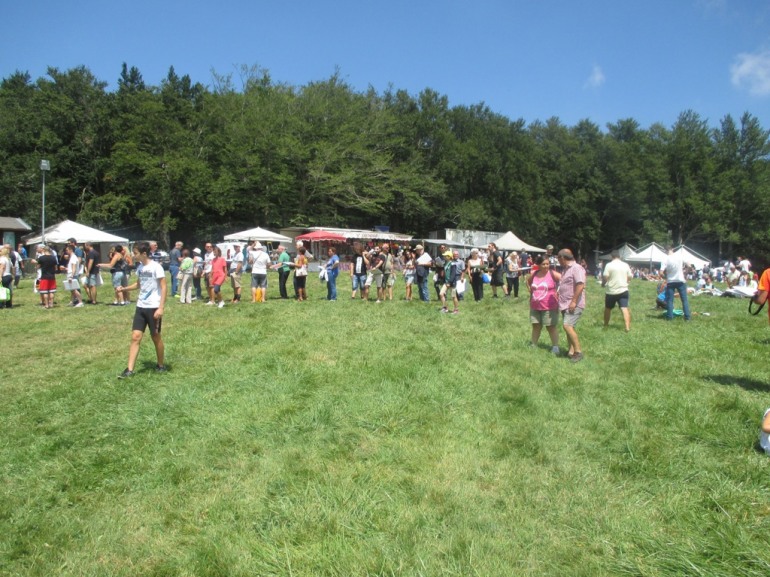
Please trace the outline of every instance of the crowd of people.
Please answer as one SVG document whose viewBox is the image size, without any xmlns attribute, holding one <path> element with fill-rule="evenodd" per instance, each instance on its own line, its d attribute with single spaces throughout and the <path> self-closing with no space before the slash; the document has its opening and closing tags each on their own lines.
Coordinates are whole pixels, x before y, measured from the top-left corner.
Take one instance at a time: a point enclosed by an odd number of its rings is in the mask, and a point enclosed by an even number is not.
<svg viewBox="0 0 770 577">
<path fill-rule="evenodd" d="M 337 280 L 341 272 L 350 273 L 352 298 L 381 303 L 394 300 L 396 282 L 403 282 L 403 300 L 431 301 L 431 291 L 441 304 L 440 313 L 459 314 L 462 301 L 482 301 L 488 289 L 492 298 L 519 298 L 522 277 L 530 297 L 531 346 L 537 346 L 544 326 L 548 333 L 553 354 L 561 355 L 558 327 L 561 323 L 567 339 L 567 357 L 578 363 L 584 356 L 575 327 L 585 306 L 586 261 L 578 262 L 568 248 L 555 253 L 553 245 L 548 245 L 544 254 L 532 256 L 523 251 L 503 253 L 494 243 L 472 249 L 466 258 L 441 243 L 435 256 L 431 256 L 423 245 L 392 247 L 389 243 L 375 244 L 352 243 L 352 253 L 340 256 L 332 244 L 322 257 L 315 257 L 301 241 L 292 256 L 283 245 L 272 251 L 257 241 L 234 245 L 225 252 L 214 243 L 206 242 L 203 248 L 187 248 L 180 240 L 167 255 L 170 278 L 169 298 L 188 306 L 198 301 L 219 308 L 242 303 L 244 284 L 253 304 L 267 301 L 269 272 L 277 272 L 279 299 L 307 300 L 310 263 L 316 262 L 330 302 L 338 299 Z M 64 276 L 64 290 L 69 292 L 68 306 L 77 307 L 97 303 L 97 292 L 104 283 L 102 273 L 111 273 L 112 306 L 130 305 L 132 271 L 139 266 L 140 252 L 116 244 L 104 261 L 93 243 L 78 244 L 72 237 L 59 255 L 49 247 L 38 246 L 33 260 L 38 270 L 36 285 L 44 309 L 55 307 L 57 273 Z M 631 330 L 628 287 L 631 279 L 641 277 L 659 281 L 660 304 L 668 320 L 680 315 L 690 321 L 689 292 L 715 291 L 712 279 L 725 269 L 727 286 L 757 287 L 756 275 L 751 274 L 751 263 L 744 257 L 717 270 L 689 268 L 671 249 L 659 270 L 643 271 L 629 267 L 615 251 L 609 264 L 599 269 L 598 276 L 605 291 L 604 325 L 608 327 L 613 309 L 619 307 L 626 332 Z M 0 272 L 3 287 L 10 291 L 18 281 L 24 256 L 6 245 L 0 252 Z M 148 258 L 160 266 L 166 255 L 158 250 L 157 242 L 148 243 Z M 687 287 L 687 280 L 696 279 L 696 287 Z M 12 297 L 1 304 L 12 308 Z M 677 296 L 682 307 L 674 309 Z"/>
<path fill-rule="evenodd" d="M 45 310 L 55 307 L 56 274 L 64 275 L 64 289 L 70 293 L 69 306 L 80 308 L 86 303 L 97 304 L 97 288 L 103 284 L 101 271 L 110 271 L 115 306 L 126 306 L 132 291 L 139 289 L 127 366 L 119 377 L 132 378 L 144 333 L 149 328 L 157 356 L 156 372 L 166 372 L 161 329 L 166 300 L 170 296 L 186 306 L 207 296 L 206 305 L 225 307 L 223 288 L 229 279 L 232 294 L 230 304 L 241 303 L 243 275 L 250 273 L 251 303 L 266 302 L 269 270 L 278 272 L 279 298 L 290 299 L 287 284 L 293 270 L 294 297 L 299 303 L 308 299 L 307 284 L 310 262 L 316 259 L 302 242 L 296 244 L 296 255 L 292 257 L 282 245 L 272 254 L 258 241 L 235 247 L 225 256 L 221 248 L 212 243 L 190 250 L 179 241 L 169 253 L 170 293 L 167 289 L 166 273 L 161 263 L 163 256 L 155 243 L 138 243 L 130 253 L 124 246 L 113 246 L 105 263 L 93 244 L 85 242 L 81 248 L 73 237 L 59 256 L 50 246 L 38 245 L 33 261 L 38 269 L 35 286 Z M 433 285 L 442 313 L 457 314 L 467 293 L 477 302 L 483 300 L 485 284 L 491 286 L 492 298 L 519 298 L 520 278 L 524 277 L 530 300 L 531 347 L 537 347 L 544 326 L 549 336 L 551 353 L 561 356 L 558 326 L 560 322 L 567 340 L 567 356 L 574 364 L 585 358 L 576 328 L 585 308 L 586 262 L 577 263 L 571 251 L 565 248 L 554 254 L 552 245 L 536 257 L 514 251 L 505 255 L 491 242 L 485 250 L 473 249 L 465 260 L 458 251 L 441 244 L 434 258 L 420 245 L 392 250 L 388 243 L 366 247 L 358 241 L 353 246 L 353 254 L 341 259 L 333 245 L 328 248 L 318 276 L 327 286 L 326 300 L 337 301 L 337 278 L 346 269 L 351 278 L 351 298 L 380 303 L 394 300 L 394 287 L 400 274 L 404 281 L 404 300 L 413 301 L 415 284 L 419 301 L 430 302 L 429 282 Z M 604 327 L 608 327 L 614 307 L 620 308 L 626 333 L 630 331 L 629 282 L 636 277 L 659 281 L 659 303 L 667 320 L 674 320 L 676 296 L 682 307 L 677 313 L 687 321 L 691 320 L 688 294 L 719 294 L 713 283 L 725 281 L 727 288 L 744 287 L 757 305 L 764 305 L 770 293 L 770 268 L 760 278 L 751 270 L 751 262 L 744 256 L 717 269 L 688 267 L 669 245 L 659 271 L 632 269 L 615 250 L 608 265 L 598 268 L 597 275 L 605 292 Z M 21 244 L 16 251 L 7 245 L 0 247 L 0 308 L 13 308 L 13 291 L 19 284 L 27 254 Z M 770 408 L 762 416 L 760 446 L 770 454 Z M 696 288 L 688 287 L 687 281 L 696 280 Z M 136 279 L 132 284 L 130 277 L 135 269 Z"/>
</svg>

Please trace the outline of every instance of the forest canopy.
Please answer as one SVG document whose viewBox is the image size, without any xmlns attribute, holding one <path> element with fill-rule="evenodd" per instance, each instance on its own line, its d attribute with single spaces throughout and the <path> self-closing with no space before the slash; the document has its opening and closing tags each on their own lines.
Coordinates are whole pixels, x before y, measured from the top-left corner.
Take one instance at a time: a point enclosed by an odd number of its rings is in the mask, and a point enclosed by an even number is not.
<svg viewBox="0 0 770 577">
<path fill-rule="evenodd" d="M 146 85 L 140 71 L 124 63 L 114 92 L 84 66 L 65 71 L 49 68 L 45 77 L 34 80 L 25 72 L 14 73 L 0 82 L 0 191 L 3 215 L 22 217 L 36 228 L 40 223 L 40 159 L 49 159 L 52 168 L 46 179 L 46 222 L 67 218 L 112 231 L 140 230 L 167 245 L 172 237 L 192 242 L 248 227 L 329 226 L 364 228 L 388 224 L 392 230 L 420 235 L 447 227 L 513 232 L 534 243 L 569 246 L 585 256 L 627 242 L 638 245 L 651 241 L 693 244 L 712 257 L 767 253 L 770 248 L 770 133 L 749 112 L 736 119 L 727 114 L 714 128 L 694 110 L 683 111 L 671 128 L 658 124 L 644 128 L 631 117 L 601 127 L 587 119 L 567 127 L 556 117 L 530 123 L 497 114 L 485 105 L 449 106 L 449 97 L 427 88 L 416 95 L 398 89 L 355 91 L 338 74 L 297 87 L 273 82 L 267 70 L 244 66 L 234 75 L 216 75 L 207 87 L 171 69 L 159 86 Z"/>
</svg>

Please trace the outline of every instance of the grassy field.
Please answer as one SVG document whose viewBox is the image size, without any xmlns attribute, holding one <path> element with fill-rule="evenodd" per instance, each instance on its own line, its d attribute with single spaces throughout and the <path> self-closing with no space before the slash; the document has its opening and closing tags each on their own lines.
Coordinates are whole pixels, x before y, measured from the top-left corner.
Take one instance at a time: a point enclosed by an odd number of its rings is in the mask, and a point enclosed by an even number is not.
<svg viewBox="0 0 770 577">
<path fill-rule="evenodd" d="M 529 349 L 528 300 L 485 299 L 484 303 L 462 302 L 460 315 L 439 315 L 436 302 L 350 302 L 347 275 L 342 275 L 339 302 L 327 303 L 315 278 L 309 279 L 309 302 L 279 301 L 217 308 L 169 302 L 163 325 L 169 373 L 154 374 L 154 350 L 146 337 L 133 380 L 115 378 L 126 364 L 133 307 L 39 308 L 27 281 L 16 294 L 17 309 L 1 311 L 3 354 L 0 418 L 0 574 L 15 576 L 362 576 L 661 575 L 766 576 L 770 573 L 770 460 L 756 449 L 759 420 L 770 401 L 767 362 L 770 333 L 765 314 L 750 318 L 744 301 L 705 297 L 691 299 L 693 322 L 666 322 L 652 309 L 654 285 L 637 281 L 632 287 L 632 332 L 625 334 L 618 310 L 609 329 L 602 330 L 602 290 L 590 280 L 587 311 L 579 327 L 586 359 L 577 365 L 551 355 L 544 335 L 541 348 Z M 105 287 L 99 300 L 111 301 Z"/>
</svg>

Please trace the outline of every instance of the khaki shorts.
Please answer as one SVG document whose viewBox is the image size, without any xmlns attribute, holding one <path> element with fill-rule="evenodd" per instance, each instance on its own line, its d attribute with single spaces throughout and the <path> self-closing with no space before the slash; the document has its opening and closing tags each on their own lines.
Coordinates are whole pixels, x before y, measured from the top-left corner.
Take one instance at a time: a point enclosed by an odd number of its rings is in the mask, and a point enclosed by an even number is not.
<svg viewBox="0 0 770 577">
<path fill-rule="evenodd" d="M 545 310 L 543 311 L 530 309 L 530 324 L 539 324 L 545 326 L 557 326 L 559 319 L 558 310 Z"/>
<path fill-rule="evenodd" d="M 233 289 L 237 289 L 241 288 L 241 279 L 242 273 L 233 273 L 231 276 L 231 284 Z"/>
<path fill-rule="evenodd" d="M 572 327 L 576 326 L 583 312 L 583 308 L 576 308 L 572 314 L 567 310 L 562 311 L 563 321 L 563 325 Z"/>
<path fill-rule="evenodd" d="M 444 283 L 441 287 L 439 292 L 440 296 L 446 296 L 450 298 L 451 298 L 456 290 L 455 287 L 450 286 Z"/>
</svg>

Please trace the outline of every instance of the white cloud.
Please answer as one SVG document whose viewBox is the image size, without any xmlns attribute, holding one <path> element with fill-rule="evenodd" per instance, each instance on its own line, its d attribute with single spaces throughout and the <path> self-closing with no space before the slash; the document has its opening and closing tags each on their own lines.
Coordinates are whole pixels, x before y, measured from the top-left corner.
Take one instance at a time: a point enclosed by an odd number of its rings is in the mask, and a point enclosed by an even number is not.
<svg viewBox="0 0 770 577">
<path fill-rule="evenodd" d="M 584 85 L 584 88 L 598 88 L 605 83 L 605 76 L 600 66 L 594 65 L 591 73 Z"/>
<path fill-rule="evenodd" d="M 770 95 L 770 50 L 756 53 L 742 53 L 737 56 L 730 69 L 731 75 L 731 81 L 734 86 L 740 89 L 748 89 L 749 93 L 755 96 L 766 96 Z"/>
</svg>

